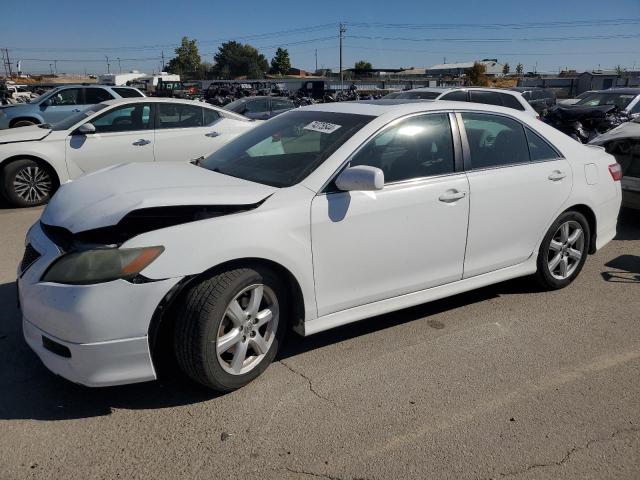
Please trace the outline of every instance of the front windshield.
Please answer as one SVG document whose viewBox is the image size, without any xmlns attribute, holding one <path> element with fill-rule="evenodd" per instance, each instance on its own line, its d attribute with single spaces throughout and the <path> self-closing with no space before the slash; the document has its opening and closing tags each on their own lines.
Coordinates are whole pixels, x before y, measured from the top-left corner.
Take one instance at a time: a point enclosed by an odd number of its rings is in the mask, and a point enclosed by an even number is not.
<svg viewBox="0 0 640 480">
<path fill-rule="evenodd" d="M 223 174 L 276 187 L 288 187 L 298 183 L 312 172 L 334 152 L 374 117 L 363 115 L 314 111 L 291 111 L 280 115 L 249 131 L 216 151 L 200 164 L 205 168 Z"/>
<path fill-rule="evenodd" d="M 52 125 L 51 128 L 54 131 L 68 130 L 71 127 L 99 111 L 107 107 L 107 104 L 97 104 L 89 107 L 82 111 L 72 115 Z"/>
<path fill-rule="evenodd" d="M 591 107 L 610 105 L 614 105 L 624 110 L 637 95 L 632 94 L 612 93 L 602 93 L 593 93 L 580 100 L 576 105 L 585 106 L 593 106 Z"/>
</svg>

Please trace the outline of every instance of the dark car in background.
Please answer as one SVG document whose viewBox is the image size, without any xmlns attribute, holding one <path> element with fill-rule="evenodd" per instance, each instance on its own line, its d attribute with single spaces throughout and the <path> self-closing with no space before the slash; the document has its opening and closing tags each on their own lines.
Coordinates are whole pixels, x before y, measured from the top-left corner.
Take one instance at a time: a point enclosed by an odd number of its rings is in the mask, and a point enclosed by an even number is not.
<svg viewBox="0 0 640 480">
<path fill-rule="evenodd" d="M 525 100 L 541 115 L 546 109 L 555 105 L 557 101 L 555 93 L 551 90 L 538 87 L 512 87 L 511 90 L 520 92 Z"/>
<path fill-rule="evenodd" d="M 223 108 L 225 109 L 240 114 L 252 119 L 266 120 L 297 107 L 291 99 L 280 97 L 258 96 L 240 98 L 230 103 Z"/>
</svg>

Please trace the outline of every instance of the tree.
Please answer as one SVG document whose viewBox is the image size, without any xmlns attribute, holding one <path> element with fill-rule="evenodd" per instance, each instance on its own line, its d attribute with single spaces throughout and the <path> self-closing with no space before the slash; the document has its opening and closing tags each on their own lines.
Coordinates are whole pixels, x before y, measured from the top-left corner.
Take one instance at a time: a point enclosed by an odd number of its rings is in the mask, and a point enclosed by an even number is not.
<svg viewBox="0 0 640 480">
<path fill-rule="evenodd" d="M 516 67 L 516 72 L 520 77 L 523 73 L 524 68 L 522 64 L 523 63 L 518 63 Z"/>
<path fill-rule="evenodd" d="M 371 70 L 373 65 L 369 62 L 364 60 L 360 60 L 355 63 L 355 70 L 358 71 L 367 70 Z"/>
<path fill-rule="evenodd" d="M 182 74 L 187 73 L 196 72 L 200 70 L 201 59 L 198 51 L 197 42 L 195 39 L 191 40 L 186 36 L 182 38 L 181 45 L 175 49 L 176 57 L 170 60 L 167 69 L 169 72 Z"/>
<path fill-rule="evenodd" d="M 616 73 L 619 77 L 623 77 L 625 76 L 626 70 L 623 66 L 619 65 L 617 65 L 615 69 Z"/>
<path fill-rule="evenodd" d="M 488 86 L 488 80 L 485 74 L 486 70 L 486 66 L 479 62 L 475 62 L 473 66 L 469 71 L 467 75 L 468 81 L 470 85 L 481 86 Z"/>
<path fill-rule="evenodd" d="M 504 75 L 508 75 L 510 72 L 510 67 L 509 63 L 505 63 L 503 67 L 502 72 Z"/>
<path fill-rule="evenodd" d="M 266 58 L 255 48 L 250 45 L 233 41 L 222 43 L 214 57 L 216 74 L 226 79 L 235 78 L 241 76 L 246 76 L 252 78 L 262 78 L 267 71 L 269 66 Z"/>
<path fill-rule="evenodd" d="M 271 61 L 271 73 L 284 75 L 288 73 L 291 68 L 291 64 L 288 51 L 287 49 L 279 48 L 276 51 L 274 56 Z"/>
</svg>

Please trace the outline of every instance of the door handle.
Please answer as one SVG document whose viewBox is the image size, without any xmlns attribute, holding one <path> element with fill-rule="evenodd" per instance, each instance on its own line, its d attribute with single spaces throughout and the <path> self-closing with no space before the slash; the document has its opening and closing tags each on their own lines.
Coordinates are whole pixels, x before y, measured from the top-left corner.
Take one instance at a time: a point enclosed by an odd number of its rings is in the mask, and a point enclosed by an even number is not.
<svg viewBox="0 0 640 480">
<path fill-rule="evenodd" d="M 140 139 L 138 140 L 133 142 L 132 145 L 137 146 L 142 146 L 150 144 L 152 142 L 149 140 L 144 139 Z"/>
<path fill-rule="evenodd" d="M 462 192 L 457 190 L 448 190 L 448 191 L 440 196 L 438 197 L 439 201 L 447 203 L 452 203 L 465 197 L 466 196 L 466 192 Z"/>
<path fill-rule="evenodd" d="M 219 134 L 221 133 L 214 131 L 212 131 L 207 133 L 206 132 L 205 136 L 210 137 L 216 137 L 222 134 Z"/>
<path fill-rule="evenodd" d="M 566 173 L 563 172 L 558 170 L 554 170 L 548 177 L 548 179 L 552 181 L 557 181 L 561 180 L 566 177 Z"/>
</svg>

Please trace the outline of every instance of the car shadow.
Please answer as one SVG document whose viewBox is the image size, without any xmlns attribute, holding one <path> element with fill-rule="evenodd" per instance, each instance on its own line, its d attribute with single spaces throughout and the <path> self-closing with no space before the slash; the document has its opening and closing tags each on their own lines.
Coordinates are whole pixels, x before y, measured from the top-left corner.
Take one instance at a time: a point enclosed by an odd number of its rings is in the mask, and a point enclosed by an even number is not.
<svg viewBox="0 0 640 480">
<path fill-rule="evenodd" d="M 46 369 L 26 344 L 22 336 L 21 318 L 16 299 L 16 286 L 13 282 L 0 285 L 0 376 L 0 419 L 30 419 L 51 421 L 102 416 L 108 415 L 115 409 L 159 409 L 192 404 L 213 400 L 220 396 L 176 375 L 172 375 L 159 381 L 124 386 L 93 389 L 74 384 L 54 375 Z M 521 278 L 482 288 L 477 290 L 368 319 L 304 338 L 292 334 L 277 358 L 286 359 L 332 344 L 349 340 L 416 321 L 424 321 L 425 325 L 436 330 L 446 328 L 445 324 L 433 318 L 436 314 L 481 302 L 504 295 L 533 294 L 541 291 L 530 278 Z M 612 273 L 610 281 L 616 281 L 622 270 L 636 276 L 633 283 L 640 281 L 640 256 L 622 255 L 606 263 L 607 267 L 618 271 L 601 273 Z M 624 218 L 619 229 L 620 240 L 640 239 L 640 229 L 633 215 Z"/>
<path fill-rule="evenodd" d="M 623 208 L 620 212 L 618 220 L 618 230 L 615 239 L 624 241 L 631 240 L 640 240 L 640 210 L 638 210 L 627 208 Z"/>
<path fill-rule="evenodd" d="M 616 270 L 606 271 L 602 272 L 601 274 L 604 280 L 613 283 L 633 283 L 640 284 L 640 256 L 636 255 L 626 254 L 619 256 L 605 264 L 605 266 Z"/>
</svg>

